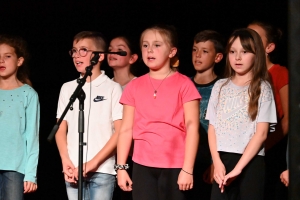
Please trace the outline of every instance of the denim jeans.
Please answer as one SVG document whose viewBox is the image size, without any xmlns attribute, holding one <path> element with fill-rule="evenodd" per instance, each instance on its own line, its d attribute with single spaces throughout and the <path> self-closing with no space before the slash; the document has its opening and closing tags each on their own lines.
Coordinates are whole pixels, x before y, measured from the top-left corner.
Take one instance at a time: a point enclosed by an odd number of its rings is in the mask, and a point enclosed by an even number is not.
<svg viewBox="0 0 300 200">
<path fill-rule="evenodd" d="M 23 200 L 24 184 L 24 174 L 22 174 L 18 172 L 12 171 L 0 170 L 0 200 Z"/>
<path fill-rule="evenodd" d="M 83 185 L 83 200 L 111 200 L 112 198 L 116 180 L 114 175 L 102 173 L 94 172 L 96 173 L 88 173 L 88 177 L 86 179 L 85 177 L 85 182 Z M 66 187 L 67 193 L 69 200 L 77 200 L 78 198 L 78 184 L 74 184 L 67 182 L 66 183 Z"/>
</svg>

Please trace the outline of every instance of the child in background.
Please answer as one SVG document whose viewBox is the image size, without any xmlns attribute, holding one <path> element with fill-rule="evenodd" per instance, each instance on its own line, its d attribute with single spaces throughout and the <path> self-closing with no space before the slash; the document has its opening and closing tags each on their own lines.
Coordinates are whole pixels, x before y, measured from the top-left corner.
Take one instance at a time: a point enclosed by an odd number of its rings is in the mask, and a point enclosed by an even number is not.
<svg viewBox="0 0 300 200">
<path fill-rule="evenodd" d="M 36 191 L 37 187 L 37 170 L 39 151 L 39 123 L 40 113 L 38 96 L 36 92 L 30 85 L 31 84 L 28 78 L 26 61 L 27 63 L 28 55 L 25 41 L 19 37 L 6 35 L 0 35 L 0 123 L 0 150 L 1 154 L 0 159 L 0 200 L 23 200 L 23 193 L 28 193 Z"/>
<path fill-rule="evenodd" d="M 216 82 L 213 88 L 209 102 L 206 118 L 209 122 L 208 136 L 210 149 L 214 166 L 214 181 L 212 189 L 211 199 L 239 199 L 243 200 L 248 199 L 263 199 L 264 189 L 264 142 L 266 139 L 270 123 L 276 123 L 276 112 L 272 89 L 268 81 L 268 73 L 265 58 L 263 45 L 259 35 L 254 31 L 250 29 L 240 29 L 233 32 L 230 38 L 227 46 L 226 71 L 225 78 Z"/>
<path fill-rule="evenodd" d="M 131 66 L 137 61 L 138 57 L 138 55 L 132 43 L 127 37 L 123 36 L 118 36 L 111 40 L 108 50 L 109 52 L 113 52 L 124 51 L 128 54 L 125 56 L 121 56 L 114 54 L 108 54 L 107 58 L 108 64 L 109 66 L 113 68 L 114 77 L 113 80 L 118 83 L 122 86 L 123 90 L 129 82 L 133 79 L 136 78 L 131 71 Z"/>
<path fill-rule="evenodd" d="M 109 66 L 113 68 L 113 70 L 114 76 L 112 80 L 120 84 L 121 85 L 123 90 L 124 90 L 127 84 L 132 80 L 136 78 L 133 74 L 132 71 L 132 65 L 137 61 L 138 57 L 137 49 L 135 47 L 134 43 L 127 37 L 123 36 L 119 36 L 112 39 L 109 46 L 108 51 L 111 52 L 125 51 L 128 54 L 125 56 L 121 56 L 114 54 L 108 54 L 107 58 L 108 64 Z M 131 192 L 123 192 L 118 186 L 115 190 L 114 195 L 114 199 L 127 200 L 132 199 L 132 195 Z M 128 164 L 132 166 L 132 158 L 133 144 L 129 155 L 127 161 Z M 129 168 L 128 170 L 130 177 L 132 174 L 132 168 Z"/>
<path fill-rule="evenodd" d="M 119 102 L 122 92 L 120 85 L 114 82 L 106 76 L 104 71 L 100 69 L 101 64 L 104 59 L 104 54 L 101 54 L 98 63 L 93 67 L 91 76 L 87 77 L 86 83 L 82 88 L 86 95 L 84 103 L 85 112 L 84 133 L 84 141 L 86 144 L 83 148 L 83 174 L 86 182 L 84 190 L 84 199 L 95 200 L 111 200 L 115 185 L 115 172 L 113 168 L 115 161 L 114 153 L 117 143 L 118 134 L 121 123 L 122 115 L 122 106 Z M 73 110 L 68 111 L 56 134 L 56 141 L 62 161 L 64 176 L 69 200 L 78 199 L 78 186 L 77 182 L 78 176 L 78 124 L 79 102 L 77 98 L 73 105 Z M 86 72 L 86 67 L 90 65 L 90 61 L 94 51 L 106 51 L 106 44 L 101 33 L 96 32 L 84 31 L 75 35 L 72 48 L 69 53 L 73 59 L 74 65 L 82 78 Z M 77 79 L 64 84 L 61 89 L 58 105 L 57 114 L 57 118 L 60 118 L 69 101 L 69 99 L 77 86 Z"/>
<path fill-rule="evenodd" d="M 248 28 L 255 30 L 260 36 L 263 42 L 266 58 L 266 62 L 269 73 L 271 77 L 276 106 L 277 118 L 278 122 L 276 126 L 272 126 L 269 134 L 265 143 L 266 151 L 266 184 L 265 199 L 277 199 L 283 200 L 288 198 L 287 188 L 286 190 L 280 182 L 280 179 L 278 178 L 283 170 L 287 169 L 286 166 L 286 151 L 287 145 L 288 121 L 288 70 L 284 67 L 278 64 L 274 64 L 274 54 L 279 41 L 282 35 L 282 31 L 269 24 L 265 22 L 255 21 L 248 25 Z"/>
<path fill-rule="evenodd" d="M 195 168 L 198 169 L 194 171 L 194 188 L 190 191 L 190 195 L 189 199 L 210 199 L 211 189 L 211 184 L 213 180 L 213 167 L 210 154 L 208 142 L 208 137 L 207 133 L 208 129 L 208 122 L 205 118 L 208 103 L 211 93 L 211 91 L 215 83 L 219 78 L 214 71 L 215 65 L 221 61 L 223 57 L 224 47 L 224 40 L 222 36 L 215 31 L 211 30 L 205 30 L 200 32 L 195 35 L 194 40 L 192 55 L 192 60 L 194 68 L 196 72 L 195 76 L 191 77 L 198 91 L 201 95 L 200 108 L 200 127 L 199 132 L 201 140 L 199 144 L 198 151 L 195 163 Z"/>
<path fill-rule="evenodd" d="M 189 78 L 171 69 L 171 59 L 177 54 L 177 37 L 173 27 L 160 25 L 152 27 L 147 29 L 142 33 L 140 41 L 143 61 L 149 67 L 149 73 L 142 76 L 131 81 L 124 91 L 120 101 L 124 106 L 124 111 L 122 124 L 118 141 L 117 153 L 118 157 L 116 167 L 118 179 L 118 184 L 123 191 L 133 191 L 133 199 L 154 200 L 180 200 L 185 199 L 184 191 L 189 190 L 193 188 L 193 172 L 194 162 L 197 150 L 199 138 L 198 130 L 199 126 L 199 103 L 200 95 Z M 133 163 L 133 179 L 131 180 L 126 171 L 127 167 L 126 162 L 132 141 L 132 137 L 134 141 Z"/>
</svg>

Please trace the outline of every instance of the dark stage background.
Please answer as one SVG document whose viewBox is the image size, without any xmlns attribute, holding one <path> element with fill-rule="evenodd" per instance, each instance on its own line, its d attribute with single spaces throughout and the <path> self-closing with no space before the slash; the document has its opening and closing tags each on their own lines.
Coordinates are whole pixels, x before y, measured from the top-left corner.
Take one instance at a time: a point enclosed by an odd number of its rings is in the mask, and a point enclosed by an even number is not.
<svg viewBox="0 0 300 200">
<path fill-rule="evenodd" d="M 63 177 L 61 171 L 61 162 L 55 142 L 48 143 L 47 138 L 56 121 L 56 111 L 58 97 L 61 85 L 65 82 L 75 79 L 78 75 L 68 54 L 68 50 L 72 47 L 72 39 L 75 34 L 84 30 L 94 30 L 102 32 L 108 39 L 120 34 L 128 34 L 135 37 L 138 42 L 140 33 L 147 27 L 156 23 L 165 23 L 174 25 L 178 29 L 179 38 L 180 62 L 179 71 L 189 76 L 194 73 L 191 61 L 191 53 L 194 35 L 198 32 L 205 29 L 213 29 L 223 34 L 226 39 L 234 29 L 244 27 L 250 22 L 255 19 L 270 21 L 282 29 L 284 33 L 277 63 L 287 66 L 287 0 L 259 0 L 243 1 L 237 0 L 233 1 L 225 0 L 195 1 L 165 0 L 136 0 L 132 1 L 126 0 L 90 1 L 44 0 L 38 1 L 28 0 L 18 1 L 14 0 L 1 3 L 0 20 L 0 33 L 11 33 L 21 35 L 29 44 L 31 56 L 30 64 L 32 85 L 39 94 L 41 109 L 40 144 L 40 156 L 38 170 L 38 188 L 37 193 L 26 195 L 25 200 L 42 199 L 67 199 Z M 112 71 L 105 62 L 102 67 L 108 75 L 112 76 Z M 138 75 L 145 73 L 147 69 L 140 61 Z"/>
</svg>

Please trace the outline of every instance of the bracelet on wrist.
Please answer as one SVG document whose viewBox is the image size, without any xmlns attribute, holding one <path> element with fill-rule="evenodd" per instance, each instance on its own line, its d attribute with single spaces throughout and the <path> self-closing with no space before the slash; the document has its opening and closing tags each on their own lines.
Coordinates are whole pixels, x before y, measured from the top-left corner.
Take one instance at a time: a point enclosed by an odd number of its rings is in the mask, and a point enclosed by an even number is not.
<svg viewBox="0 0 300 200">
<path fill-rule="evenodd" d="M 190 175 L 193 175 L 193 173 L 190 173 L 182 169 L 182 171 Z"/>
<path fill-rule="evenodd" d="M 115 171 L 120 170 L 127 170 L 129 167 L 129 165 L 127 164 L 124 165 L 116 164 L 115 163 L 114 168 Z"/>
</svg>

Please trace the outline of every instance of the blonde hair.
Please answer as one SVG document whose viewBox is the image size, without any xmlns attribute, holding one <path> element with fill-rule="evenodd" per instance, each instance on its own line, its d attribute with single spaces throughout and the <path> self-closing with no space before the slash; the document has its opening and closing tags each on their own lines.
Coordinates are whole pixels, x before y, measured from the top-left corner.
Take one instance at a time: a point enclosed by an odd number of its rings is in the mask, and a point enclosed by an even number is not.
<svg viewBox="0 0 300 200">
<path fill-rule="evenodd" d="M 150 30 L 155 31 L 157 31 L 162 37 L 169 47 L 173 47 L 177 48 L 178 46 L 178 36 L 175 27 L 170 25 L 154 25 L 144 30 L 141 35 L 140 40 L 140 47 L 142 47 L 143 39 L 146 32 Z M 179 63 L 178 50 L 176 53 L 170 60 L 171 67 L 172 69 L 177 71 L 177 70 Z"/>
</svg>

